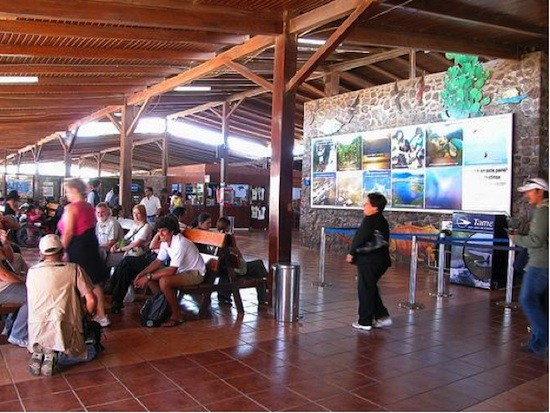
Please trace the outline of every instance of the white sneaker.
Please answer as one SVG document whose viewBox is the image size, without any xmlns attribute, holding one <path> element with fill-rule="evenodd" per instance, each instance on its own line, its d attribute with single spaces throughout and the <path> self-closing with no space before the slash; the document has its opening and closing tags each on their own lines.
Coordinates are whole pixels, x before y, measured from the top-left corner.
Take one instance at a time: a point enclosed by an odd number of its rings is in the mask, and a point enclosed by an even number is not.
<svg viewBox="0 0 550 413">
<path fill-rule="evenodd" d="M 353 322 L 355 323 L 352 323 L 352 327 L 356 329 L 367 331 L 371 330 L 372 328 L 372 326 L 368 325 L 362 325 L 357 322 Z"/>
<path fill-rule="evenodd" d="M 23 348 L 27 348 L 28 346 L 28 342 L 25 340 L 23 340 L 17 339 L 11 336 L 9 336 L 7 340 L 10 344 L 16 345 Z"/>
<path fill-rule="evenodd" d="M 101 327 L 107 327 L 111 325 L 111 323 L 108 317 L 106 316 L 102 318 L 101 318 L 97 316 L 93 318 L 93 321 L 95 321 L 99 323 Z"/>
<path fill-rule="evenodd" d="M 391 326 L 393 323 L 391 317 L 388 316 L 374 321 L 373 323 L 373 327 L 376 328 L 382 328 Z"/>
</svg>

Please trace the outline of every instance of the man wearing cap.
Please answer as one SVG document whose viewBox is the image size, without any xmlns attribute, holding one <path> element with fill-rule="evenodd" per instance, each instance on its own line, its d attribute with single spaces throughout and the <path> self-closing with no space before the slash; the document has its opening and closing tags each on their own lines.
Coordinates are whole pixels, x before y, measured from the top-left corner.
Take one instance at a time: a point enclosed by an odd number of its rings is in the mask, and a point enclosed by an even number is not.
<svg viewBox="0 0 550 413">
<path fill-rule="evenodd" d="M 528 202 L 534 209 L 529 226 L 529 232 L 525 235 L 511 234 L 510 238 L 519 246 L 527 248 L 529 257 L 526 271 L 523 278 L 519 299 L 520 305 L 531 327 L 532 334 L 525 347 L 539 356 L 548 357 L 548 312 L 544 304 L 548 298 L 548 241 L 549 224 L 548 193 L 548 182 L 541 178 L 533 178 L 527 180 L 523 186 L 519 187 L 518 191 L 523 193 Z"/>
<path fill-rule="evenodd" d="M 89 361 L 95 357 L 95 348 L 91 346 L 86 346 L 85 341 L 81 297 L 85 298 L 85 311 L 91 315 L 95 312 L 97 300 L 93 292 L 93 286 L 89 278 L 81 267 L 74 263 L 62 262 L 63 246 L 58 235 L 48 234 L 40 239 L 39 248 L 43 261 L 29 269 L 27 277 L 27 300 L 29 311 L 28 321 L 29 343 L 28 348 L 32 355 L 28 365 L 31 374 L 51 376 L 55 370 L 56 364 L 73 364 L 80 361 Z"/>
</svg>

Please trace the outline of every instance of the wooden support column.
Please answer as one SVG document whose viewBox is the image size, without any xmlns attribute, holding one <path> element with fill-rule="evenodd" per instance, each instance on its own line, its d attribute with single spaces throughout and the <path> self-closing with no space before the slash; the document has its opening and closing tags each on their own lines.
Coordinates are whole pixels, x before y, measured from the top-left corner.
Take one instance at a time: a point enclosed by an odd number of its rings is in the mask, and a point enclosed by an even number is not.
<svg viewBox="0 0 550 413">
<path fill-rule="evenodd" d="M 119 202 L 123 209 L 124 216 L 126 217 L 131 216 L 132 204 L 132 196 L 131 192 L 132 174 L 133 130 L 132 126 L 134 119 L 132 108 L 125 103 L 122 108 L 120 143 L 120 161 L 119 198 Z"/>
<path fill-rule="evenodd" d="M 414 49 L 410 49 L 409 56 L 409 78 L 412 79 L 416 78 L 416 50 Z"/>
<path fill-rule="evenodd" d="M 35 185 L 39 184 L 38 183 L 39 169 L 40 158 L 43 145 L 35 145 L 31 150 L 32 155 L 35 166 L 35 174 L 34 172 L 35 178 Z"/>
<path fill-rule="evenodd" d="M 224 211 L 225 203 L 225 189 L 227 181 L 227 161 L 228 145 L 229 123 L 229 102 L 225 101 L 222 106 L 221 126 L 222 126 L 221 130 L 223 142 L 219 148 L 220 172 L 220 186 L 219 209 L 219 216 L 221 217 L 225 215 Z"/>
<path fill-rule="evenodd" d="M 292 174 L 296 96 L 295 95 L 295 88 L 288 87 L 289 81 L 296 75 L 297 61 L 297 36 L 288 32 L 288 20 L 285 24 L 284 33 L 276 38 L 275 44 L 273 92 L 272 99 L 272 122 L 271 126 L 272 140 L 272 158 L 270 171 L 269 236 L 269 259 L 270 277 L 268 281 L 270 286 L 272 276 L 271 265 L 277 263 L 289 263 L 291 259 L 292 213 Z"/>
<path fill-rule="evenodd" d="M 21 163 L 22 153 L 18 153 L 17 158 L 17 174 L 21 173 L 20 172 L 20 167 Z"/>
<path fill-rule="evenodd" d="M 168 144 L 168 143 L 167 120 L 165 120 L 165 130 L 164 135 L 162 141 L 162 157 L 161 172 L 162 176 L 166 177 L 168 172 L 167 173 L 169 166 L 168 149 L 169 151 Z"/>
<path fill-rule="evenodd" d="M 64 173 L 65 178 L 71 177 L 71 152 L 73 147 L 76 139 L 77 130 L 73 132 L 69 130 L 65 132 L 65 136 L 58 136 L 59 142 L 63 149 L 64 153 L 65 175 Z"/>
<path fill-rule="evenodd" d="M 7 149 L 4 149 L 4 174 L 7 174 L 8 158 L 8 153 Z"/>
<path fill-rule="evenodd" d="M 339 94 L 340 76 L 341 75 L 337 72 L 332 72 L 324 76 L 324 82 L 325 87 L 324 89 L 326 97 L 335 96 Z"/>
<path fill-rule="evenodd" d="M 103 157 L 101 153 L 99 153 L 96 155 L 97 169 L 97 176 L 100 177 L 101 177 L 101 172 Z"/>
</svg>

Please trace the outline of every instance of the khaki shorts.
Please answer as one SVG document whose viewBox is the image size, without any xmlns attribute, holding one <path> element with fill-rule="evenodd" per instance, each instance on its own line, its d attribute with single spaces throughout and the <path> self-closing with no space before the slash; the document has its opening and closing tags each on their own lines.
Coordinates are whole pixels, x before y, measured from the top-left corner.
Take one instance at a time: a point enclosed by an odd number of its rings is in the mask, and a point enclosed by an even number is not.
<svg viewBox="0 0 550 413">
<path fill-rule="evenodd" d="M 190 270 L 178 273 L 173 276 L 176 281 L 177 285 L 181 287 L 188 286 L 197 285 L 203 282 L 205 276 L 197 270 Z"/>
</svg>

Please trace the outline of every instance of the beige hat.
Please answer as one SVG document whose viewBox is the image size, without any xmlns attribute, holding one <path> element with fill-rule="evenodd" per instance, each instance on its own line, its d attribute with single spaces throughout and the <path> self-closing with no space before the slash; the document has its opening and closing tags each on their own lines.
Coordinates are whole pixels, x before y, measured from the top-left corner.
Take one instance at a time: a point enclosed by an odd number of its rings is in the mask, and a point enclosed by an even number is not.
<svg viewBox="0 0 550 413">
<path fill-rule="evenodd" d="M 43 255 L 53 255 L 59 252 L 63 247 L 62 243 L 58 235 L 53 234 L 49 234 L 44 236 L 40 239 L 39 246 L 40 253 Z"/>
<path fill-rule="evenodd" d="M 525 192 L 534 189 L 541 189 L 545 191 L 548 191 L 548 185 L 547 181 L 541 178 L 530 178 L 526 180 L 524 185 L 517 188 L 519 189 L 516 189 L 520 192 Z"/>
</svg>

